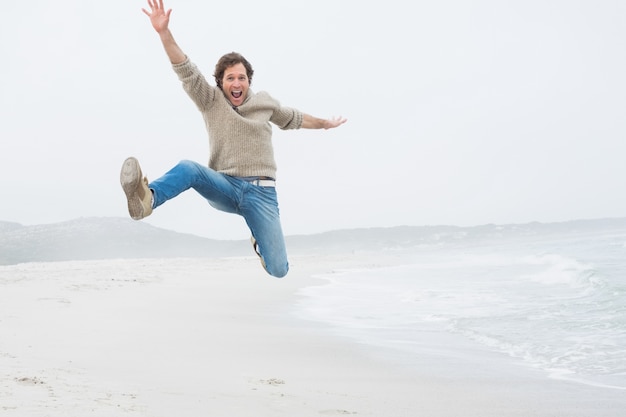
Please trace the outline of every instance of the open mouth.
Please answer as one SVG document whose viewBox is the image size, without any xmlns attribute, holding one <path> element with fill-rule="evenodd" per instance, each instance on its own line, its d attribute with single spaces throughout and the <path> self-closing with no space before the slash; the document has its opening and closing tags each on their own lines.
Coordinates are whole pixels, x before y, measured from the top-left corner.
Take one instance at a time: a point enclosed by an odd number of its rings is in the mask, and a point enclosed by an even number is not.
<svg viewBox="0 0 626 417">
<path fill-rule="evenodd" d="M 232 91 L 231 93 L 232 97 L 236 98 L 240 98 L 242 95 L 242 91 Z"/>
</svg>

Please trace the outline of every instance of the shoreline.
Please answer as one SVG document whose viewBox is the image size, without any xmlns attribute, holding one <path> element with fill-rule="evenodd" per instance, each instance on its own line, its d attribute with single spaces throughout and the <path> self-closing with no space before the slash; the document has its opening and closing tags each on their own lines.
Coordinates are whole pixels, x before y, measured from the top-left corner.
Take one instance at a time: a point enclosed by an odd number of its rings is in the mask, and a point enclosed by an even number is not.
<svg viewBox="0 0 626 417">
<path fill-rule="evenodd" d="M 432 322 L 425 321 L 414 325 L 410 330 L 430 337 L 428 344 L 428 352 L 432 351 L 432 335 L 439 334 L 439 338 L 452 340 L 446 344 L 440 343 L 438 349 L 452 355 L 456 354 L 449 347 L 453 342 L 457 345 L 466 345 L 465 349 L 483 350 L 508 358 L 510 362 L 516 366 L 535 369 L 551 380 L 577 384 L 600 389 L 626 391 L 625 385 L 612 384 L 610 377 L 596 376 L 582 376 L 567 368 L 547 367 L 531 362 L 527 358 L 498 350 L 478 341 L 457 331 L 448 330 L 447 325 L 436 320 Z M 335 324 L 329 321 L 329 313 L 321 314 L 306 310 L 329 306 L 310 303 L 299 302 L 295 312 L 299 319 L 325 324 L 331 333 L 341 333 L 350 334 L 347 338 L 358 344 L 362 344 L 385 351 L 387 356 L 402 356 L 403 366 L 410 366 L 414 359 L 411 355 L 423 347 L 421 343 L 407 339 L 403 335 L 399 341 L 395 336 L 400 329 L 377 328 L 375 323 L 366 324 L 362 327 L 353 321 L 359 316 L 349 316 L 350 323 L 344 323 L 345 317 L 339 318 L 340 324 Z M 344 274 L 352 283 L 357 278 L 361 278 L 370 283 L 368 279 L 362 272 L 371 278 L 373 269 L 356 267 L 352 269 L 343 269 L 325 274 L 316 274 L 316 278 L 322 280 L 321 285 L 341 283 Z M 391 265 L 377 266 L 380 271 L 375 274 L 380 277 L 386 276 L 390 270 L 406 267 L 420 262 L 403 259 Z M 311 292 L 306 285 L 295 294 L 309 298 L 320 298 L 338 291 L 317 291 L 314 287 Z M 339 292 L 343 295 L 347 294 L 345 288 Z M 387 340 L 383 339 L 386 332 Z M 370 321 L 366 316 L 365 321 Z"/>
<path fill-rule="evenodd" d="M 396 264 L 395 257 L 377 257 L 375 263 L 366 254 L 292 257 L 292 269 L 286 279 L 269 278 L 254 258 L 82 261 L 0 267 L 0 408 L 6 416 L 118 415 L 168 417 L 174 415 L 291 416 L 350 415 L 373 416 L 414 416 L 539 417 L 560 415 L 606 417 L 621 416 L 626 405 L 623 392 L 550 379 L 543 372 L 516 364 L 507 356 L 494 353 L 454 335 L 426 334 L 414 367 L 409 367 L 385 349 L 367 345 L 335 332 L 322 323 L 300 319 L 293 314 L 300 288 L 324 282 L 316 276 L 352 268 L 366 268 Z"/>
</svg>

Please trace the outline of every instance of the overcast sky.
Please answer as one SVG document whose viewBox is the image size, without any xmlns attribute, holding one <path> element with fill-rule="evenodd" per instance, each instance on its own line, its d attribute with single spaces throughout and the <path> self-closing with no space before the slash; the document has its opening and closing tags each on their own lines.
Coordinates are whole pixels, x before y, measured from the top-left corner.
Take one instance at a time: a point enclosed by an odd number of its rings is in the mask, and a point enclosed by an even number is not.
<svg viewBox="0 0 626 417">
<path fill-rule="evenodd" d="M 170 27 L 179 44 L 210 80 L 217 58 L 234 49 L 249 58 L 255 70 L 253 91 L 267 90 L 283 104 L 320 117 L 342 115 L 350 119 L 346 125 L 330 131 L 274 131 L 279 199 L 285 234 L 291 235 L 354 227 L 449 224 L 461 226 L 626 216 L 626 4 L 623 0 L 425 1 L 318 1 L 306 3 L 283 0 L 224 2 L 171 0 L 165 4 L 173 9 Z M 94 3 L 82 0 L 33 0 L 5 3 L 0 31 L 1 72 L 0 83 L 0 220 L 34 225 L 94 216 L 127 216 L 126 202 L 119 183 L 119 170 L 126 156 L 137 156 L 148 178 L 155 179 L 181 159 L 208 161 L 208 141 L 201 116 L 182 89 L 147 18 L 141 11 L 145 1 L 121 0 Z M 216 211 L 192 190 L 158 208 L 146 221 L 160 227 L 215 238 L 246 238 L 249 234 L 242 218 Z"/>
</svg>

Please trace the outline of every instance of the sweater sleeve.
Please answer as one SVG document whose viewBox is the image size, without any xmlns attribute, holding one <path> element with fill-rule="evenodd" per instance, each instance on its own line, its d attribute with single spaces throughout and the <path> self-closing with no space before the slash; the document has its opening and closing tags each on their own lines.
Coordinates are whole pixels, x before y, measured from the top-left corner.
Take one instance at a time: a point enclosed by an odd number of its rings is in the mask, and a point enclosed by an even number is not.
<svg viewBox="0 0 626 417">
<path fill-rule="evenodd" d="M 279 106 L 279 107 L 275 109 L 270 120 L 273 123 L 283 130 L 296 129 L 300 129 L 302 125 L 303 117 L 302 112 L 292 108 Z"/>
<path fill-rule="evenodd" d="M 184 89 L 201 112 L 205 111 L 214 103 L 216 87 L 211 86 L 195 64 L 194 64 L 187 58 L 184 62 L 177 64 L 173 64 L 173 68 L 179 79 L 182 83 Z"/>
</svg>

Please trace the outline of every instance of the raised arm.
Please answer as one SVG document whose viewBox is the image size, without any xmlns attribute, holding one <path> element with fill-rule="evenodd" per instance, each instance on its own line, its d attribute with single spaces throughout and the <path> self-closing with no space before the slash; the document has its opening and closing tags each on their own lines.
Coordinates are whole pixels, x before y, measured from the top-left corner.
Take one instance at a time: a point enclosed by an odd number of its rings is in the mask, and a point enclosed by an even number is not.
<svg viewBox="0 0 626 417">
<path fill-rule="evenodd" d="M 335 128 L 345 123 L 347 119 L 340 116 L 338 117 L 333 117 L 330 119 L 323 119 L 312 116 L 307 114 L 303 114 L 303 118 L 301 128 L 310 129 L 328 129 Z"/>
<path fill-rule="evenodd" d="M 169 20 L 172 9 L 164 10 L 163 0 L 148 0 L 148 4 L 150 7 L 150 12 L 142 7 L 142 11 L 149 17 L 153 27 L 159 35 L 167 55 L 172 64 L 178 64 L 183 62 L 186 60 L 186 56 L 175 41 L 172 34 L 169 29 Z"/>
</svg>

